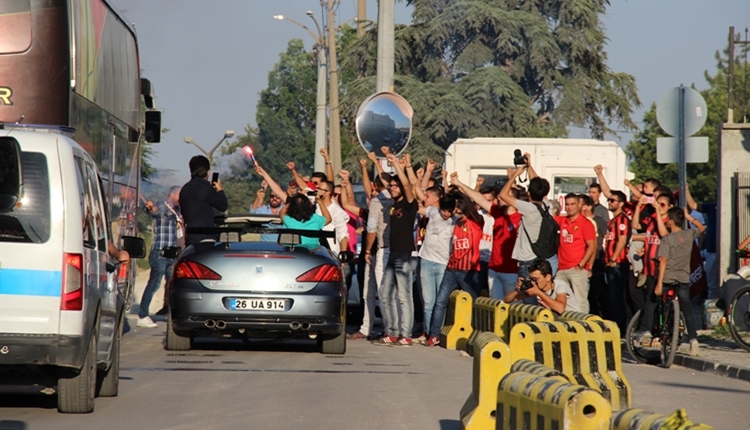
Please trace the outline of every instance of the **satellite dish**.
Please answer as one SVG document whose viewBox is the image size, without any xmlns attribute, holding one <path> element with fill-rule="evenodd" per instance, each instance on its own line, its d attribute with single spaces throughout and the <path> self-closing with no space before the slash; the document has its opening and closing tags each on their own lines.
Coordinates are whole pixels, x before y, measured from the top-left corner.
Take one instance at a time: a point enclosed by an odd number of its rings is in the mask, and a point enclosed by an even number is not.
<svg viewBox="0 0 750 430">
<path fill-rule="evenodd" d="M 406 149 L 411 135 L 413 110 L 409 103 L 401 96 L 392 92 L 380 92 L 369 97 L 359 107 L 356 119 L 356 130 L 358 139 L 366 152 L 374 152 L 377 157 L 385 158 L 380 147 L 387 146 L 392 154 L 398 155 Z"/>
</svg>

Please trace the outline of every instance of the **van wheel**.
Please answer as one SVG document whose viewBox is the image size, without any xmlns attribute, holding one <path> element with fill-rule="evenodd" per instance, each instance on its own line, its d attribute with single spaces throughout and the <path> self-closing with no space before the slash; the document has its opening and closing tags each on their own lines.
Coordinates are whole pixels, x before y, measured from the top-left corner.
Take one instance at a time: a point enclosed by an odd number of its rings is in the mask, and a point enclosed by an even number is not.
<svg viewBox="0 0 750 430">
<path fill-rule="evenodd" d="M 124 319 L 121 315 L 112 345 L 111 354 L 111 363 L 108 369 L 97 374 L 97 385 L 98 389 L 97 396 L 104 397 L 114 397 L 118 396 L 119 386 L 120 348 L 121 339 L 123 330 Z"/>
<path fill-rule="evenodd" d="M 172 322 L 171 309 L 168 314 L 166 336 L 165 349 L 171 351 L 189 351 L 191 348 L 192 339 L 189 337 L 181 336 L 174 332 Z"/>
<path fill-rule="evenodd" d="M 62 413 L 88 413 L 93 412 L 96 387 L 96 357 L 97 345 L 96 340 L 97 336 L 95 332 L 92 332 L 91 337 L 83 366 L 75 375 L 59 375 L 57 392 L 58 402 L 58 411 Z"/>
</svg>

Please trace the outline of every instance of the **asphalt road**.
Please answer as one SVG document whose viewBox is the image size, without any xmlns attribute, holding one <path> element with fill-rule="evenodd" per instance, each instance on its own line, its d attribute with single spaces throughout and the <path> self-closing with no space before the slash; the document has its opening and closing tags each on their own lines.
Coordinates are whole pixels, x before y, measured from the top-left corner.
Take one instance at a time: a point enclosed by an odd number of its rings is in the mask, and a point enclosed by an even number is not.
<svg viewBox="0 0 750 430">
<path fill-rule="evenodd" d="M 195 350 L 185 353 L 168 352 L 163 349 L 164 323 L 160 321 L 158 329 L 134 329 L 125 335 L 122 345 L 122 365 L 119 397 L 97 399 L 95 413 L 86 415 L 65 415 L 57 413 L 55 396 L 35 393 L 30 387 L 0 387 L 0 430 L 85 429 L 318 429 L 459 429 L 459 412 L 471 389 L 472 361 L 458 352 L 416 345 L 410 348 L 380 347 L 361 341 L 350 341 L 345 356 L 327 356 L 316 352 L 314 342 L 274 343 L 262 342 L 246 345 L 239 341 L 212 339 L 198 341 Z M 684 407 L 693 421 L 710 424 L 719 429 L 746 429 L 750 416 L 750 383 L 674 367 L 668 370 L 625 362 L 625 372 L 633 388 L 634 407 L 665 413 Z"/>
</svg>

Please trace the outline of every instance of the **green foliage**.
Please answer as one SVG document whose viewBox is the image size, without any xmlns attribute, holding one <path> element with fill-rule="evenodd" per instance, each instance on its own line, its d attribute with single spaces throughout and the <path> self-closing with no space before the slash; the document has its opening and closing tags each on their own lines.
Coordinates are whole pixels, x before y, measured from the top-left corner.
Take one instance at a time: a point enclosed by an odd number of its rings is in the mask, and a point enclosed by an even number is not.
<svg viewBox="0 0 750 430">
<path fill-rule="evenodd" d="M 709 141 L 709 161 L 705 163 L 687 165 L 687 176 L 691 193 L 697 202 L 715 202 L 718 177 L 718 128 L 721 123 L 725 122 L 728 104 L 728 80 L 727 76 L 728 59 L 716 52 L 717 70 L 713 76 L 706 71 L 705 76 L 709 88 L 700 92 L 706 101 L 708 113 L 705 125 L 695 136 L 707 136 Z M 631 160 L 630 169 L 636 176 L 636 182 L 649 178 L 656 178 L 672 189 L 678 189 L 678 165 L 675 163 L 663 165 L 656 162 L 656 139 L 668 135 L 659 127 L 656 117 L 656 106 L 652 105 L 649 111 L 644 114 L 644 127 L 628 145 L 626 152 Z M 735 120 L 741 120 L 747 115 L 750 94 L 747 90 L 747 74 L 750 68 L 737 54 L 735 62 L 735 80 L 734 84 L 735 96 Z"/>
</svg>

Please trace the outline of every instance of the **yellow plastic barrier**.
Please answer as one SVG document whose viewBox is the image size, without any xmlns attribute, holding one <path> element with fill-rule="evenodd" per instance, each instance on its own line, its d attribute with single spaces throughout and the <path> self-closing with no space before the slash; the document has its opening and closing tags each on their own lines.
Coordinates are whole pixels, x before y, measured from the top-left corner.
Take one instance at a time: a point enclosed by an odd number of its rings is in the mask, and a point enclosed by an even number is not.
<svg viewBox="0 0 750 430">
<path fill-rule="evenodd" d="M 598 392 L 586 387 L 524 372 L 513 372 L 502 378 L 497 392 L 496 429 L 528 429 L 591 430 L 595 429 L 608 430 L 612 413 L 610 404 Z"/>
<path fill-rule="evenodd" d="M 511 355 L 509 347 L 495 334 L 488 332 L 481 332 L 475 339 L 475 349 L 476 353 L 473 358 L 472 392 L 461 409 L 460 416 L 463 430 L 494 428 L 495 409 L 497 405 L 497 388 L 502 377 L 509 373 L 511 365 Z"/>
<path fill-rule="evenodd" d="M 589 314 L 581 312 L 569 311 L 565 311 L 560 316 L 556 316 L 555 320 L 560 321 L 585 321 L 602 320 L 602 318 L 597 315 Z"/>
<path fill-rule="evenodd" d="M 455 290 L 451 294 L 448 306 L 447 305 L 445 320 L 441 330 L 440 341 L 440 345 L 447 349 L 455 349 L 464 350 L 466 347 L 466 343 L 473 330 L 471 325 L 472 311 L 472 298 L 467 292 L 459 290 Z"/>
<path fill-rule="evenodd" d="M 467 341 L 465 350 L 471 355 L 474 355 L 473 351 L 477 336 L 483 332 L 490 332 L 495 334 L 502 339 L 505 338 L 504 333 L 502 330 L 502 325 L 506 319 L 508 305 L 501 300 L 487 297 L 479 297 L 474 302 L 472 308 L 471 323 L 473 330 Z"/>
<path fill-rule="evenodd" d="M 541 306 L 522 303 L 511 303 L 507 309 L 507 316 L 503 323 L 504 339 L 508 342 L 511 331 L 514 326 L 520 323 L 533 322 L 550 322 L 554 321 L 554 313 L 549 309 Z"/>
<path fill-rule="evenodd" d="M 598 391 L 611 402 L 612 410 L 619 411 L 629 408 L 631 404 L 631 388 L 622 370 L 620 336 L 618 327 L 613 321 L 593 320 L 591 321 L 544 322 L 523 323 L 515 325 L 512 330 L 509 343 L 514 361 L 523 358 L 535 361 L 558 370 L 568 377 L 572 382 L 589 387 Z"/>
<path fill-rule="evenodd" d="M 611 430 L 709 430 L 713 430 L 713 427 L 703 424 L 693 424 L 688 418 L 685 409 L 679 409 L 669 416 L 653 413 L 639 409 L 630 409 L 618 413 L 613 416 Z"/>
<path fill-rule="evenodd" d="M 511 372 L 523 372 L 545 377 L 563 382 L 571 382 L 569 378 L 561 372 L 531 360 L 525 359 L 520 359 L 513 362 L 511 366 Z"/>
</svg>

